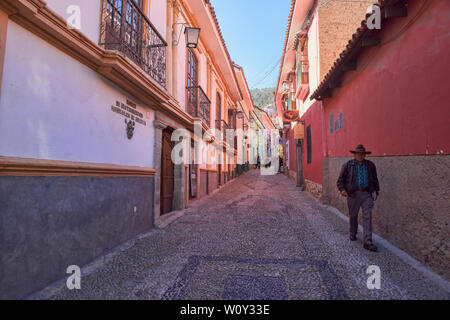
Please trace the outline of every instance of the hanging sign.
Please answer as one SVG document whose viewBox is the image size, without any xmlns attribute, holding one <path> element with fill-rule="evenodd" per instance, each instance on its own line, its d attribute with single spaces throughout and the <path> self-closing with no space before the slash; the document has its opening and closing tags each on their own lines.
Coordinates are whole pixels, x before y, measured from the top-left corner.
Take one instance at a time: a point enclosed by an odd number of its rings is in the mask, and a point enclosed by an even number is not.
<svg viewBox="0 0 450 320">
<path fill-rule="evenodd" d="M 297 110 L 288 110 L 283 112 L 283 122 L 288 122 L 299 121 L 299 111 Z"/>
<path fill-rule="evenodd" d="M 294 139 L 304 139 L 304 125 L 298 122 L 294 128 Z"/>
</svg>

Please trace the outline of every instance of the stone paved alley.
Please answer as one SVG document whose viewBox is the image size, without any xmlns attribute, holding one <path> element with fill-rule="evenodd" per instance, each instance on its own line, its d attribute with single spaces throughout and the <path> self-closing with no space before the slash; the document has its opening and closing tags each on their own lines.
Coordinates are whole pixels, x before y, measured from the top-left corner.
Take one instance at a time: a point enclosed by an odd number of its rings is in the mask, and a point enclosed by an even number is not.
<svg viewBox="0 0 450 320">
<path fill-rule="evenodd" d="M 335 209 L 320 204 L 306 192 L 299 192 L 292 181 L 280 174 L 273 176 L 261 176 L 258 171 L 252 170 L 222 188 L 218 192 L 195 203 L 178 219 L 163 229 L 155 229 L 83 269 L 81 290 L 68 291 L 63 280 L 34 295 L 29 298 L 68 299 L 418 299 L 449 299 L 448 283 L 416 268 L 399 257 L 386 243 L 375 238 L 380 252 L 374 253 L 362 249 L 360 232 L 357 242 L 349 242 L 347 222 L 336 214 Z M 378 265 L 381 269 L 381 290 L 369 290 L 366 285 L 367 278 L 366 269 L 371 265 Z"/>
</svg>

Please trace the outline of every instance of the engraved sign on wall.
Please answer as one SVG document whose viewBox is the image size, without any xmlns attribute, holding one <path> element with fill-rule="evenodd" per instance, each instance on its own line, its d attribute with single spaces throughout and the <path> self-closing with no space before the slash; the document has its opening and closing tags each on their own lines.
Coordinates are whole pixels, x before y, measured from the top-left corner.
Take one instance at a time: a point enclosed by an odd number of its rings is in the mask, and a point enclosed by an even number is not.
<svg viewBox="0 0 450 320">
<path fill-rule="evenodd" d="M 111 106 L 111 110 L 116 113 L 121 115 L 135 122 L 144 126 L 147 124 L 142 113 L 136 110 L 136 105 L 130 101 L 128 99 L 126 104 L 116 101 L 116 104 Z"/>
</svg>

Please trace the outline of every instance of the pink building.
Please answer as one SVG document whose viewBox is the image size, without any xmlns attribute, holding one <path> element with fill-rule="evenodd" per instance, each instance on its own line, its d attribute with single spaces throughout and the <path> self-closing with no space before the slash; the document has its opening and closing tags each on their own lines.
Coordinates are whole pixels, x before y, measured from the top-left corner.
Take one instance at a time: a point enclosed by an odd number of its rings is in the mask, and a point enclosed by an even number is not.
<svg viewBox="0 0 450 320">
<path fill-rule="evenodd" d="M 366 11 L 372 1 L 328 1 L 308 0 L 302 1 L 292 0 L 282 58 L 275 97 L 278 114 L 284 121 L 283 131 L 284 145 L 284 161 L 285 173 L 300 185 L 304 184 L 307 190 L 320 197 L 322 193 L 322 142 L 319 138 L 323 129 L 321 121 L 316 120 L 321 117 L 322 103 L 310 96 L 316 90 L 322 79 L 363 18 Z M 295 115 L 294 120 L 286 119 L 285 114 Z"/>
</svg>

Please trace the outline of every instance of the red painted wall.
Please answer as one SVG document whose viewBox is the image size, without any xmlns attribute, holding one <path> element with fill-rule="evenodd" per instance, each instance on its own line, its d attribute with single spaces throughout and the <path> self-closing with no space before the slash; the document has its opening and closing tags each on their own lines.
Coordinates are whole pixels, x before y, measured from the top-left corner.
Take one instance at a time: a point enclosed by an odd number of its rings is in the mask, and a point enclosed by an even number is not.
<svg viewBox="0 0 450 320">
<path fill-rule="evenodd" d="M 323 154 L 322 131 L 323 126 L 322 123 L 322 109 L 320 101 L 316 101 L 313 105 L 311 105 L 302 117 L 305 122 L 304 153 L 304 160 L 305 179 L 315 182 L 322 185 L 323 163 Z M 308 164 L 307 159 L 307 141 L 306 130 L 308 126 L 311 126 L 311 162 L 312 163 Z"/>
<path fill-rule="evenodd" d="M 324 100 L 324 117 L 326 140 L 326 150 L 328 157 L 350 156 L 349 150 L 362 142 L 375 156 L 402 155 L 450 154 L 450 27 L 450 1 L 429 1 L 430 7 L 423 9 L 423 1 L 409 1 L 408 17 L 393 19 L 386 24 L 380 34 L 381 46 L 367 49 L 358 57 L 358 70 L 345 73 L 341 89 L 334 89 L 332 98 Z M 341 111 L 343 115 L 343 127 L 337 132 L 330 135 L 330 115 L 334 114 L 334 121 L 338 118 Z M 416 21 L 404 30 L 406 24 L 415 17 Z"/>
<path fill-rule="evenodd" d="M 289 170 L 292 171 L 296 172 L 297 169 L 296 164 L 296 143 L 294 137 L 294 130 L 290 129 L 288 133 L 289 147 Z"/>
</svg>

